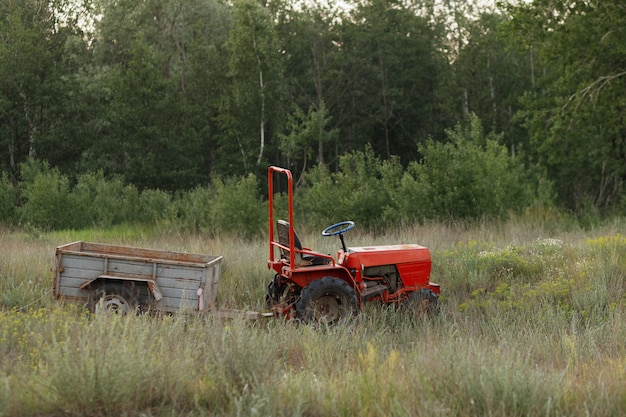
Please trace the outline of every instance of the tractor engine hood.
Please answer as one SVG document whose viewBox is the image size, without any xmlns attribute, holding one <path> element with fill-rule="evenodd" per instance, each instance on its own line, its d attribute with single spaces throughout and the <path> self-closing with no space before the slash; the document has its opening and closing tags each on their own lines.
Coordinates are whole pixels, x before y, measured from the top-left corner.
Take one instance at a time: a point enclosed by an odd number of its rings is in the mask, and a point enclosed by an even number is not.
<svg viewBox="0 0 626 417">
<path fill-rule="evenodd" d="M 347 259 L 346 267 L 358 269 L 365 267 L 392 264 L 397 264 L 421 262 L 431 262 L 430 252 L 429 248 L 414 244 L 402 244 L 400 245 L 374 246 L 360 247 L 350 247 L 345 255 L 340 249 L 339 258 L 341 258 L 343 254 Z"/>
<path fill-rule="evenodd" d="M 394 266 L 394 268 L 400 276 L 404 286 L 426 286 L 430 285 L 430 275 L 432 263 L 429 248 L 414 244 L 402 244 L 400 245 L 354 247 L 348 248 L 347 253 L 343 253 L 343 249 L 339 251 L 338 258 L 340 264 L 355 272 L 359 277 L 368 270 L 373 270 L 377 267 L 386 266 Z"/>
</svg>

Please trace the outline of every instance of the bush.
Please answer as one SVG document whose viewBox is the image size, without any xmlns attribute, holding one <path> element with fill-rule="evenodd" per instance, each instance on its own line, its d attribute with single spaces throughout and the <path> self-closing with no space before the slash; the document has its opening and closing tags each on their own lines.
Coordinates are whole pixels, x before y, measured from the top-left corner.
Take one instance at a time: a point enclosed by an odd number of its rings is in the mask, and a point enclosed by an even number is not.
<svg viewBox="0 0 626 417">
<path fill-rule="evenodd" d="M 198 187 L 181 195 L 174 203 L 177 214 L 177 222 L 182 229 L 187 231 L 208 233 L 214 235 L 221 233 L 232 233 L 248 238 L 259 235 L 264 229 L 266 217 L 265 205 L 262 201 L 258 189 L 258 182 L 254 174 L 246 177 L 226 179 L 214 178 L 208 186 Z"/>
<path fill-rule="evenodd" d="M 25 201 L 20 210 L 22 223 L 38 229 L 48 230 L 93 227 L 105 227 L 126 223 L 139 223 L 155 225 L 163 222 L 190 231 L 207 231 L 213 233 L 233 233 L 248 237 L 256 236 L 264 230 L 266 211 L 258 190 L 258 182 L 253 175 L 242 178 L 232 178 L 227 180 L 215 179 L 211 185 L 180 194 L 175 200 L 167 191 L 147 189 L 141 192 L 133 185 L 125 184 L 122 177 L 106 178 L 102 171 L 80 175 L 72 188 L 69 179 L 44 163 L 31 161 L 23 165 L 23 179 L 20 184 L 22 197 Z M 16 199 L 11 194 L 11 188 L 5 176 L 0 181 L 0 212 L 5 220 L 9 218 Z"/>
<path fill-rule="evenodd" d="M 340 171 L 335 174 L 329 173 L 327 168 L 323 166 L 318 166 L 305 175 L 306 185 L 297 201 L 298 206 L 307 218 L 307 223 L 313 226 L 320 227 L 346 220 L 352 220 L 366 227 L 370 227 L 380 225 L 384 213 L 388 212 L 393 202 L 390 196 L 390 191 L 393 187 L 394 177 L 402 170 L 398 159 L 394 158 L 388 161 L 382 161 L 374 155 L 373 150 L 369 147 L 363 152 L 356 152 L 342 156 L 339 162 Z"/>
<path fill-rule="evenodd" d="M 158 224 L 163 221 L 170 222 L 177 219 L 178 215 L 177 208 L 173 201 L 172 195 L 168 191 L 147 189 L 142 191 L 138 198 L 138 204 L 139 208 L 135 211 L 136 215 L 132 216 L 142 223 L 147 224 Z"/>
<path fill-rule="evenodd" d="M 508 155 L 507 148 L 499 144 L 496 137 L 483 135 L 480 122 L 474 115 L 469 129 L 465 130 L 459 126 L 453 131 L 448 131 L 449 143 L 437 143 L 431 140 L 419 148 L 424 160 L 410 164 L 403 176 L 395 198 L 400 212 L 409 220 L 440 219 L 474 219 L 482 217 L 500 217 L 512 211 L 519 212 L 546 196 L 550 195 L 549 184 L 542 182 L 540 176 L 530 171 L 526 170 L 520 158 Z"/>
<path fill-rule="evenodd" d="M 258 182 L 255 175 L 251 174 L 239 179 L 232 178 L 227 180 L 214 179 L 212 183 L 213 189 L 212 199 L 207 208 L 209 213 L 210 223 L 215 232 L 233 233 L 247 238 L 259 235 L 264 229 L 266 218 L 265 206 L 259 194 L 258 187 Z"/>
<path fill-rule="evenodd" d="M 89 173 L 79 176 L 76 187 L 72 190 L 73 197 L 76 203 L 77 214 L 83 214 L 79 227 L 89 227 L 94 225 L 102 227 L 109 227 L 116 224 L 137 221 L 144 210 L 139 205 L 139 194 L 137 188 L 131 185 L 126 185 L 121 177 L 115 177 L 107 180 L 101 170 L 95 173 Z"/>
<path fill-rule="evenodd" d="M 300 230 L 305 227 L 318 227 L 329 222 L 329 210 L 333 210 L 334 213 L 338 215 L 337 200 L 332 175 L 325 165 L 318 165 L 306 173 L 304 177 L 305 181 L 305 186 L 295 191 L 294 202 L 298 216 L 296 227 Z M 286 203 L 283 209 L 280 213 L 286 212 Z M 287 198 L 282 199 L 286 202 Z"/>
<path fill-rule="evenodd" d="M 17 191 L 15 188 L 10 182 L 6 173 L 2 173 L 0 177 L 0 222 L 3 224 L 10 225 L 14 223 L 16 218 Z"/>
<path fill-rule="evenodd" d="M 134 185 L 125 184 L 123 178 L 118 176 L 110 179 L 106 179 L 102 171 L 80 175 L 76 181 L 76 185 L 72 187 L 69 178 L 60 174 L 56 168 L 50 168 L 47 163 L 31 161 L 22 165 L 22 180 L 20 184 L 21 196 L 24 202 L 20 208 L 21 222 L 35 228 L 47 230 L 94 227 L 109 227 L 117 224 L 138 222 L 155 224 L 158 220 L 172 216 L 173 206 L 170 194 L 159 190 L 145 190 L 141 194 Z M 2 210 L 3 189 L 0 185 L 0 210 Z"/>
<path fill-rule="evenodd" d="M 420 147 L 423 161 L 410 163 L 405 171 L 396 158 L 383 161 L 376 157 L 369 146 L 364 152 L 356 152 L 340 157 L 338 173 L 332 173 L 324 166 L 318 166 L 305 174 L 305 185 L 296 201 L 297 206 L 307 218 L 307 223 L 317 227 L 341 220 L 352 220 L 367 227 L 383 226 L 429 220 L 496 218 L 515 212 L 520 212 L 534 204 L 551 204 L 551 186 L 539 173 L 526 169 L 520 157 L 509 156 L 505 146 L 500 145 L 496 136 L 484 136 L 479 119 L 474 116 L 470 118 L 470 126 L 467 130 L 460 126 L 448 132 L 449 143 L 440 143 L 430 140 Z"/>
<path fill-rule="evenodd" d="M 21 183 L 22 195 L 26 202 L 20 208 L 22 222 L 33 227 L 46 230 L 76 227 L 82 216 L 77 214 L 77 208 L 70 192 L 69 178 L 60 174 L 57 168 L 50 168 L 48 164 L 31 160 L 21 165 L 23 179 Z"/>
<path fill-rule="evenodd" d="M 205 230 L 210 230 L 212 226 L 211 221 L 211 216 L 209 208 L 213 203 L 215 191 L 211 186 L 199 187 L 183 194 L 176 202 L 178 209 L 180 226 L 185 230 L 193 232 L 199 232 Z"/>
</svg>

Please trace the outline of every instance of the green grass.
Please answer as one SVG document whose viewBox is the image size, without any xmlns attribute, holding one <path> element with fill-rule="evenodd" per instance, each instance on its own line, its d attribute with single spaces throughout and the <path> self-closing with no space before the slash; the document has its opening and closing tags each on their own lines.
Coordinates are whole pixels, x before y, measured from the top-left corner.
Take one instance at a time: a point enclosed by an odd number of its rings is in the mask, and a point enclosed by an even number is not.
<svg viewBox="0 0 626 417">
<path fill-rule="evenodd" d="M 219 299 L 223 307 L 261 309 L 271 274 L 266 265 L 268 243 L 228 237 L 216 238 L 126 226 L 106 231 L 93 230 L 36 234 L 6 230 L 0 231 L 0 416 L 62 415 L 67 416 L 357 416 L 620 416 L 626 413 L 626 310 L 625 306 L 626 238 L 619 233 L 624 225 L 618 221 L 585 231 L 572 227 L 518 219 L 503 223 L 410 226 L 376 235 L 351 231 L 345 236 L 349 246 L 416 242 L 431 247 L 434 262 L 432 279 L 442 284 L 442 308 L 439 316 L 416 318 L 384 306 L 370 305 L 353 321 L 331 329 L 302 326 L 276 319 L 252 323 L 241 320 L 221 321 L 212 316 L 130 317 L 89 317 L 79 305 L 54 301 L 51 292 L 55 247 L 77 239 L 225 256 Z M 333 255 L 339 246 L 338 240 L 300 231 L 305 245 Z"/>
</svg>

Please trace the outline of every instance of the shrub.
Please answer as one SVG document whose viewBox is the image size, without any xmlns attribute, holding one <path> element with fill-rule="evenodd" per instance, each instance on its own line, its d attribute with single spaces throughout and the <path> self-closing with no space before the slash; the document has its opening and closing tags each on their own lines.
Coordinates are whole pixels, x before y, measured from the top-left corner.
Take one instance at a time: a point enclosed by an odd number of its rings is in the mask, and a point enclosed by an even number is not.
<svg viewBox="0 0 626 417">
<path fill-rule="evenodd" d="M 303 223 L 307 223 L 308 227 L 313 227 L 328 223 L 329 213 L 329 209 L 337 210 L 337 200 L 332 175 L 325 165 L 318 165 L 305 174 L 305 178 L 306 186 L 297 190 L 297 198 L 295 198 L 296 212 L 301 213 L 303 218 L 295 226 L 297 227 Z"/>
<path fill-rule="evenodd" d="M 225 180 L 215 178 L 212 183 L 213 187 L 212 199 L 207 208 L 209 213 L 210 223 L 214 231 L 228 233 L 234 233 L 248 238 L 260 234 L 264 227 L 266 218 L 265 207 L 258 190 L 258 182 L 255 175 L 251 174 L 246 177 L 238 179 L 233 178 Z"/>
<path fill-rule="evenodd" d="M 72 188 L 68 179 L 54 171 L 38 174 L 34 179 L 32 185 L 25 184 L 27 202 L 24 207 L 25 215 L 25 222 L 38 227 L 57 229 L 67 228 L 106 227 L 127 222 L 134 222 L 143 220 L 146 216 L 150 217 L 150 210 L 144 205 L 140 205 L 140 195 L 135 186 L 125 184 L 123 178 L 119 177 L 107 179 L 101 171 L 83 174 L 77 178 L 76 185 Z M 62 199 L 64 208 L 67 212 L 53 223 L 46 219 L 45 225 L 39 218 L 44 214 L 40 213 L 35 217 L 35 209 L 42 212 L 47 197 L 52 198 L 51 202 Z M 59 205 L 52 204 L 49 208 L 50 211 Z M 46 191 L 47 186 L 51 188 Z"/>
<path fill-rule="evenodd" d="M 499 138 L 494 135 L 484 135 L 478 118 L 474 115 L 470 120 L 470 128 L 464 129 L 460 125 L 454 130 L 448 131 L 449 143 L 440 143 L 430 140 L 420 147 L 423 161 L 410 163 L 404 171 L 397 158 L 383 161 L 376 157 L 370 147 L 365 150 L 343 155 L 339 161 L 339 171 L 333 174 L 324 166 L 317 166 L 306 173 L 304 185 L 296 203 L 307 218 L 307 223 L 317 227 L 336 221 L 351 219 L 367 227 L 415 222 L 430 219 L 444 220 L 455 219 L 476 219 L 484 217 L 501 217 L 512 212 L 519 212 L 535 204 L 551 204 L 551 186 L 538 172 L 526 169 L 520 157 L 510 156 L 505 146 L 499 144 Z"/>
<path fill-rule="evenodd" d="M 531 205 L 538 199 L 549 195 L 549 184 L 542 182 L 540 176 L 530 171 L 526 170 L 520 158 L 508 155 L 507 148 L 499 144 L 497 136 L 483 136 L 480 121 L 474 116 L 468 129 L 464 129 L 459 125 L 455 130 L 447 131 L 450 141 L 446 143 L 438 143 L 431 140 L 419 148 L 424 160 L 409 165 L 402 179 L 395 199 L 401 212 L 410 220 L 439 219 L 474 219 L 482 217 L 499 217 L 511 211 L 520 211 Z"/>
<path fill-rule="evenodd" d="M 210 230 L 212 225 L 211 222 L 211 216 L 209 208 L 214 200 L 215 190 L 209 186 L 200 186 L 183 194 L 176 202 L 179 218 L 180 226 L 185 230 L 193 232 L 198 232 L 204 230 Z"/>
<path fill-rule="evenodd" d="M 13 185 L 9 180 L 7 174 L 3 172 L 0 177 L 0 222 L 9 225 L 14 223 L 16 218 L 17 191 Z"/>
<path fill-rule="evenodd" d="M 139 191 L 134 185 L 125 183 L 122 177 L 115 177 L 107 181 L 102 181 L 101 186 L 98 190 L 95 203 L 97 204 L 96 210 L 98 222 L 103 225 L 110 221 L 113 224 L 119 224 L 127 222 L 134 222 L 138 221 L 143 213 L 144 208 L 140 206 L 140 195 Z"/>
<path fill-rule="evenodd" d="M 106 227 L 126 222 L 132 222 L 138 220 L 142 211 L 139 206 L 139 193 L 134 186 L 125 184 L 122 177 L 115 177 L 111 179 L 106 179 L 102 171 L 94 173 L 81 174 L 78 178 L 77 183 L 72 192 L 78 212 L 83 214 L 83 220 L 79 226 L 86 227 L 94 225 Z"/>
<path fill-rule="evenodd" d="M 50 168 L 47 163 L 31 161 L 22 165 L 21 197 L 25 200 L 20 209 L 22 223 L 41 229 L 57 229 L 82 228 L 96 226 L 106 228 L 116 224 L 139 222 L 155 224 L 158 220 L 172 216 L 173 206 L 170 194 L 159 190 L 146 190 L 141 193 L 134 185 L 126 184 L 120 175 L 107 180 L 102 171 L 83 174 L 77 177 L 76 185 L 72 187 L 69 178 L 60 174 L 56 168 Z M 2 210 L 2 189 L 0 185 L 0 210 Z"/>
<path fill-rule="evenodd" d="M 177 208 L 173 201 L 172 196 L 169 192 L 161 190 L 155 190 L 147 189 L 142 191 L 138 198 L 138 203 L 139 209 L 135 211 L 135 215 L 136 219 L 145 224 L 158 224 L 163 221 L 167 221 L 169 222 L 177 219 L 178 215 Z"/>
<path fill-rule="evenodd" d="M 345 220 L 352 220 L 363 226 L 368 227 L 380 225 L 384 212 L 393 212 L 389 209 L 392 202 L 389 191 L 393 182 L 393 175 L 402 170 L 398 159 L 394 158 L 388 161 L 382 161 L 374 155 L 373 150 L 369 147 L 363 152 L 358 151 L 341 157 L 339 163 L 339 172 L 332 174 L 323 166 L 319 166 L 305 175 L 306 187 L 297 202 L 307 217 L 308 223 L 318 227 Z"/>
<path fill-rule="evenodd" d="M 57 168 L 50 168 L 48 164 L 31 160 L 21 165 L 23 179 L 21 183 L 22 195 L 25 201 L 21 208 L 21 222 L 40 229 L 56 229 L 74 227 L 82 216 L 77 215 L 77 208 L 70 192 L 69 178 L 60 174 Z"/>
</svg>

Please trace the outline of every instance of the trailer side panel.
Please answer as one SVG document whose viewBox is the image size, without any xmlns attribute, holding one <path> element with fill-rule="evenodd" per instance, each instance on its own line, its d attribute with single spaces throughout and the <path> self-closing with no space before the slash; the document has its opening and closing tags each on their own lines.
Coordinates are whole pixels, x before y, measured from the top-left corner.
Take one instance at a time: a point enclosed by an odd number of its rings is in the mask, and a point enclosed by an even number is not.
<svg viewBox="0 0 626 417">
<path fill-rule="evenodd" d="M 80 300 L 87 301 L 97 286 L 112 281 L 136 286 L 139 290 L 141 303 L 163 312 L 210 310 L 216 307 L 217 291 L 221 270 L 221 256 L 202 255 L 84 242 L 75 242 L 56 248 L 56 268 L 53 288 L 55 297 L 59 299 Z"/>
</svg>

